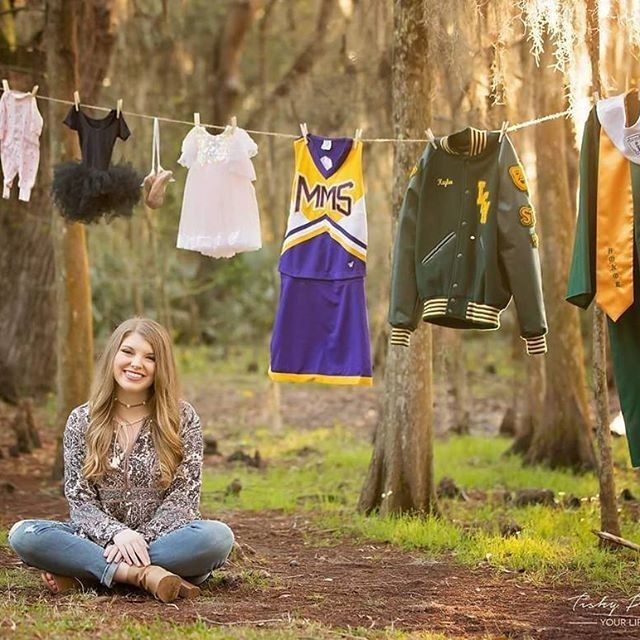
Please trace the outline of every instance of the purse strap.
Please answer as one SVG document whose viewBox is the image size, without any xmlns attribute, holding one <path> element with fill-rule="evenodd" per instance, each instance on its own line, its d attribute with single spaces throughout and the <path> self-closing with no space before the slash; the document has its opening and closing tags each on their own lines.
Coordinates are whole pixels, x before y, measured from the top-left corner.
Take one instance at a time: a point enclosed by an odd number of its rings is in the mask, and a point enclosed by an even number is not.
<svg viewBox="0 0 640 640">
<path fill-rule="evenodd" d="M 155 175 L 162 170 L 160 162 L 160 143 L 159 122 L 157 117 L 153 117 L 152 151 L 151 172 L 154 176 Z"/>
</svg>

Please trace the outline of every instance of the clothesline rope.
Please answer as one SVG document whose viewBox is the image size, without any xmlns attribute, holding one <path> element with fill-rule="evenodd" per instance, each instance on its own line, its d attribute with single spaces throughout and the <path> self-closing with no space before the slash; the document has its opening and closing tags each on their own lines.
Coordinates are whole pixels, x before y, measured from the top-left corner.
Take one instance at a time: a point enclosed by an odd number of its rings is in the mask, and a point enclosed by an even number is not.
<svg viewBox="0 0 640 640">
<path fill-rule="evenodd" d="M 572 111 L 566 110 L 508 126 L 506 132 L 512 132 L 569 115 Z M 195 122 L 122 110 L 123 115 L 152 120 L 156 118 L 161 122 L 193 126 Z M 424 143 L 429 142 L 430 138 L 361 138 L 362 142 L 373 143 Z M 244 129 L 250 134 L 261 135 L 291 139 L 297 139 L 300 135 L 260 130 Z M 75 105 L 73 101 L 55 98 L 38 94 L 35 99 L 70 105 Z M 81 103 L 81 106 L 100 111 L 111 112 L 111 108 Z M 200 123 L 205 127 L 220 130 L 224 130 L 226 126 L 204 123 Z"/>
</svg>

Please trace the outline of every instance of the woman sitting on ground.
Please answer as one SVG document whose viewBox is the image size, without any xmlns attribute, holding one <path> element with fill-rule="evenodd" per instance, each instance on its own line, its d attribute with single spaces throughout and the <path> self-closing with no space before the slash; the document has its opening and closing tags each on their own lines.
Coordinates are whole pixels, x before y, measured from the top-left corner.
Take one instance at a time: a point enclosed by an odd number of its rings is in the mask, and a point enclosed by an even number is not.
<svg viewBox="0 0 640 640">
<path fill-rule="evenodd" d="M 123 322 L 113 333 L 99 361 L 90 400 L 71 412 L 64 433 L 65 494 L 70 506 L 70 521 L 24 520 L 12 526 L 8 542 L 26 564 L 41 569 L 45 584 L 54 594 L 83 586 L 81 581 L 96 580 L 109 587 L 118 582 L 141 587 L 165 603 L 180 597 L 194 597 L 211 572 L 225 563 L 234 541 L 231 529 L 222 522 L 199 519 L 203 442 L 199 418 L 191 405 L 179 399 L 175 362 L 169 333 L 155 321 L 135 318 Z"/>
</svg>

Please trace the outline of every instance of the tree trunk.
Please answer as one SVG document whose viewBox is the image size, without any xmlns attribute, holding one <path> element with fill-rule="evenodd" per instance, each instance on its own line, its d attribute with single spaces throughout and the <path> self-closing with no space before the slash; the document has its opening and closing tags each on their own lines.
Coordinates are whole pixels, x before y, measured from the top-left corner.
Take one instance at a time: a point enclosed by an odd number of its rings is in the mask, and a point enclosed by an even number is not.
<svg viewBox="0 0 640 640">
<path fill-rule="evenodd" d="M 540 236 L 545 288 L 545 303 L 549 327 L 548 341 L 549 351 L 545 358 L 546 370 L 546 394 L 542 419 L 538 421 L 525 459 L 531 463 L 543 463 L 553 468 L 592 469 L 595 465 L 590 429 L 583 348 L 577 309 L 564 301 L 575 228 L 574 200 L 569 191 L 565 122 L 559 119 L 535 127 L 538 209 L 541 213 L 538 228 Z M 553 113 L 564 110 L 563 76 L 553 69 L 553 55 L 548 41 L 538 67 L 534 72 L 535 102 L 539 113 Z"/>
<path fill-rule="evenodd" d="M 55 215 L 54 227 L 57 239 L 56 258 L 58 288 L 58 340 L 57 344 L 58 362 L 58 404 L 57 408 L 58 424 L 62 426 L 71 410 L 88 399 L 93 371 L 93 335 L 91 290 L 85 226 L 78 223 L 68 224 Z M 71 96 L 76 89 L 80 87 L 81 99 L 91 102 L 97 99 L 102 80 L 106 72 L 114 42 L 113 21 L 114 1 L 108 0 L 85 3 L 78 0 L 47 0 L 46 38 L 48 55 L 47 66 L 49 78 L 56 78 L 56 87 L 61 95 Z M 80 158 L 77 135 L 73 131 L 60 128 L 64 158 Z M 63 473 L 61 435 L 60 432 L 56 457 L 52 474 L 55 479 L 60 479 Z M 50 122 L 57 121 L 53 106 L 50 110 Z M 83 62 L 81 76 L 79 63 L 81 55 Z"/>
<path fill-rule="evenodd" d="M 291 65 L 276 84 L 264 101 L 251 111 L 247 118 L 248 128 L 255 128 L 260 126 L 267 112 L 275 107 L 278 101 L 292 94 L 299 80 L 309 73 L 321 58 L 326 46 L 327 37 L 330 33 L 329 24 L 333 13 L 338 4 L 335 0 L 321 0 L 313 34 L 306 45 L 294 58 Z"/>
<path fill-rule="evenodd" d="M 412 337 L 410 349 L 389 345 L 384 377 L 384 392 L 381 415 L 377 428 L 373 455 L 358 506 L 359 510 L 368 514 L 378 509 L 381 515 L 411 511 L 423 513 L 436 512 L 436 503 L 433 482 L 432 359 L 431 331 L 428 325 L 422 324 Z M 393 116 L 396 136 L 409 137 L 423 130 L 430 120 L 431 82 L 428 44 L 429 32 L 425 15 L 427 11 L 430 16 L 438 11 L 438 5 L 432 0 L 395 0 L 394 12 Z M 393 210 L 396 222 L 410 170 L 420 151 L 408 144 L 398 144 L 396 148 L 394 168 Z"/>
<path fill-rule="evenodd" d="M 545 382 L 544 364 L 540 358 L 533 358 L 525 355 L 517 322 L 512 325 L 510 347 L 512 370 L 509 383 L 511 389 L 510 404 L 505 413 L 503 422 L 512 421 L 517 433 L 508 454 L 523 454 L 529 449 L 535 425 L 541 416 L 541 410 L 544 406 Z M 534 102 L 532 82 L 521 83 L 515 98 L 511 103 L 517 110 L 507 114 L 510 120 L 522 121 L 535 118 L 538 114 Z M 534 76 L 535 62 L 530 50 L 530 43 L 522 34 L 515 51 L 517 55 L 515 61 L 523 76 L 529 78 Z M 534 127 L 519 130 L 514 135 L 520 157 L 535 156 Z M 527 382 L 527 394 L 521 392 L 522 385 L 517 372 L 520 368 L 524 369 Z M 493 115 L 495 125 L 500 126 L 501 122 Z"/>
<path fill-rule="evenodd" d="M 35 449 L 41 447 L 41 440 L 35 422 L 33 411 L 33 402 L 29 399 L 21 401 L 11 423 L 11 427 L 16 438 L 16 449 L 17 453 L 30 453 Z"/>
<path fill-rule="evenodd" d="M 231 116 L 242 90 L 242 84 L 240 74 L 240 64 L 245 38 L 253 23 L 258 6 L 258 0 L 233 0 L 229 5 L 219 38 L 216 43 L 213 58 L 213 123 L 220 124 L 227 122 Z M 211 299 L 210 291 L 205 288 L 203 293 L 198 294 L 191 307 L 191 338 L 193 342 L 199 342 L 203 339 L 201 318 L 211 317 L 210 307 Z M 210 280 L 216 266 L 209 256 L 199 255 L 196 282 L 202 284 Z"/>
<path fill-rule="evenodd" d="M 516 436 L 507 454 L 525 455 L 530 448 L 534 433 L 543 414 L 546 383 L 545 366 L 542 358 L 525 356 L 525 366 L 527 390 L 526 394 L 521 394 L 521 386 L 516 375 L 512 375 L 511 383 L 513 392 L 511 406 L 507 413 L 511 412 L 515 422 Z M 514 328 L 511 347 L 512 359 L 515 363 L 522 356 L 522 342 L 518 330 Z"/>
<path fill-rule="evenodd" d="M 599 494 L 601 513 L 601 530 L 620 536 L 621 532 L 617 508 L 614 474 L 611 445 L 611 435 L 609 427 L 608 394 L 606 375 L 606 329 L 604 313 L 594 304 L 593 337 L 593 382 L 596 405 L 596 431 L 599 454 L 598 471 L 600 489 Z M 602 88 L 600 68 L 600 32 L 598 18 L 599 0 L 586 0 L 587 30 L 586 37 L 591 67 L 593 91 L 602 94 Z"/>
<path fill-rule="evenodd" d="M 10 200 L 2 201 L 0 223 L 0 398 L 15 405 L 23 396 L 40 395 L 52 390 L 55 371 L 55 341 L 56 319 L 50 310 L 55 306 L 54 255 L 49 191 L 51 175 L 49 152 L 50 148 L 50 128 L 46 122 L 40 140 L 40 161 L 37 179 L 29 203 L 18 201 L 17 194 L 19 178 L 15 178 Z M 47 93 L 47 80 L 43 73 L 44 56 L 40 47 L 27 42 L 12 50 L 0 49 L 0 71 L 3 78 L 9 78 L 11 88 L 28 91 L 37 83 L 42 93 Z M 5 29 L 12 29 L 13 17 L 8 14 L 4 16 Z M 23 69 L 21 73 L 11 74 L 10 67 Z"/>
<path fill-rule="evenodd" d="M 159 250 L 158 234 L 154 212 L 145 205 L 144 208 L 144 218 L 149 238 L 149 248 L 151 255 L 151 263 L 153 266 L 153 282 L 154 304 L 155 312 L 159 322 L 172 334 L 173 330 L 171 319 L 170 307 L 168 301 L 168 296 L 166 288 L 167 274 L 166 260 Z"/>
<path fill-rule="evenodd" d="M 138 220 L 129 219 L 127 222 L 128 234 L 128 248 L 129 252 L 128 263 L 128 275 L 130 286 L 130 304 L 133 309 L 136 316 L 142 317 L 145 315 L 144 304 L 143 280 L 142 276 L 144 269 L 139 250 L 139 245 L 141 240 L 147 247 L 150 244 L 144 241 L 144 230 Z"/>
<path fill-rule="evenodd" d="M 246 35 L 253 23 L 258 5 L 258 0 L 236 0 L 229 5 L 216 50 L 215 63 L 214 122 L 221 124 L 228 119 L 242 90 L 242 83 L 240 77 L 240 64 L 242 50 Z"/>
<path fill-rule="evenodd" d="M 471 424 L 470 414 L 469 389 L 467 374 L 463 352 L 463 332 L 446 327 L 433 326 L 431 330 L 433 350 L 432 363 L 434 390 L 436 397 L 434 404 L 434 419 L 436 426 L 436 435 L 441 433 L 450 432 L 461 435 L 469 433 Z"/>
<path fill-rule="evenodd" d="M 463 341 L 461 332 L 451 329 L 447 333 L 447 366 L 454 403 L 453 424 L 451 430 L 460 435 L 469 434 L 471 424 L 470 413 L 469 389 L 466 363 L 463 351 Z"/>
</svg>

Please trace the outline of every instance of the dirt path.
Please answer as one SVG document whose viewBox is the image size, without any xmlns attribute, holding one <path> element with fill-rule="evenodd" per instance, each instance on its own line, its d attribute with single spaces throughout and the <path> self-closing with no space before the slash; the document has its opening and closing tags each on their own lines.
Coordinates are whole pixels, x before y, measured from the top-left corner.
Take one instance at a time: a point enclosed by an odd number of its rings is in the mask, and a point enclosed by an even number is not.
<svg viewBox="0 0 640 640">
<path fill-rule="evenodd" d="M 315 621 L 334 628 L 367 627 L 378 630 L 387 627 L 406 630 L 428 629 L 458 636 L 479 637 L 486 633 L 498 637 L 558 640 L 636 637 L 638 629 L 628 628 L 632 621 L 616 616 L 614 627 L 603 627 L 603 616 L 582 608 L 573 609 L 574 599 L 585 591 L 594 599 L 605 595 L 592 593 L 587 588 L 531 585 L 520 576 L 501 574 L 487 568 L 463 568 L 447 557 L 436 562 L 417 552 L 407 553 L 386 544 L 331 540 L 332 531 L 321 531 L 309 516 L 274 513 L 231 512 L 217 515 L 231 524 L 243 551 L 221 572 L 221 579 L 194 602 L 181 602 L 171 615 L 172 622 L 204 620 L 216 625 L 243 622 L 265 625 L 302 620 Z M 50 445 L 36 454 L 17 460 L 3 460 L 0 466 L 0 525 L 5 527 L 24 517 L 66 518 L 66 504 L 57 489 L 52 489 L 47 480 Z M 167 617 L 164 606 L 136 593 L 104 592 L 96 600 L 96 610 L 112 609 L 143 619 Z M 15 568 L 19 565 L 13 554 L 0 549 L 0 568 Z M 37 599 L 43 590 L 27 588 L 27 597 Z M 607 593 L 607 598 L 626 602 L 622 595 Z"/>
</svg>

